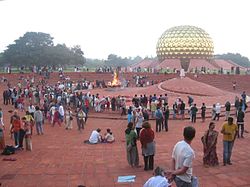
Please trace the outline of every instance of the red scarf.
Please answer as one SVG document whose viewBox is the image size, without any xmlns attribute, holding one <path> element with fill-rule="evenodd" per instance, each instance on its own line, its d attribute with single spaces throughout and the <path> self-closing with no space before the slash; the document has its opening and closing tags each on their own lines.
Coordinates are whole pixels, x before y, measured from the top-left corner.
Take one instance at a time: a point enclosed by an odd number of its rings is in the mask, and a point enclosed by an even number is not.
<svg viewBox="0 0 250 187">
<path fill-rule="evenodd" d="M 140 141 L 143 146 L 144 146 L 148 143 L 149 143 L 153 142 L 154 138 L 154 131 L 150 128 L 143 128 L 140 132 Z"/>
</svg>

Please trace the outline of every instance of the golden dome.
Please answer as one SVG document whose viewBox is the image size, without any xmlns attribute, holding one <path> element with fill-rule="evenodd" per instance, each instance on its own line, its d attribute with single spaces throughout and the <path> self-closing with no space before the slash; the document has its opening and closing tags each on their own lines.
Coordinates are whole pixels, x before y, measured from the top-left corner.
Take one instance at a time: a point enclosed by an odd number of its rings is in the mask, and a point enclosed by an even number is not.
<svg viewBox="0 0 250 187">
<path fill-rule="evenodd" d="M 210 59 L 212 58 L 214 49 L 213 42 L 209 35 L 203 29 L 193 26 L 185 25 L 183 26 L 179 26 L 173 27 L 167 30 L 162 34 L 157 43 L 156 52 L 159 60 L 161 61 L 165 59 Z"/>
</svg>

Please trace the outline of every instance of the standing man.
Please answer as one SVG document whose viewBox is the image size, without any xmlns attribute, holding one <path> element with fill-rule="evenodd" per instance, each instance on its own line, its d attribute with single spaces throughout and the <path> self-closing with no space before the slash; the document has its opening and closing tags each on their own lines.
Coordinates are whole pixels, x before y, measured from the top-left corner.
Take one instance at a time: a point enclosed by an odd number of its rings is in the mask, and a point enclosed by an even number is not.
<svg viewBox="0 0 250 187">
<path fill-rule="evenodd" d="M 237 125 L 233 123 L 233 119 L 232 117 L 228 117 L 228 122 L 223 124 L 223 126 L 221 132 L 223 135 L 223 165 L 225 166 L 227 165 L 225 164 L 232 165 L 231 161 L 231 157 L 233 145 L 238 131 L 238 129 Z"/>
<path fill-rule="evenodd" d="M 205 121 L 206 113 L 206 108 L 205 103 L 202 103 L 201 111 L 201 115 L 202 121 L 203 123 Z"/>
<path fill-rule="evenodd" d="M 156 125 L 156 132 L 160 132 L 161 130 L 162 125 L 163 121 L 163 115 L 162 111 L 158 105 L 156 112 L 155 110 Z"/>
<path fill-rule="evenodd" d="M 44 121 L 43 116 L 43 114 L 39 107 L 37 106 L 35 107 L 36 111 L 34 113 L 34 119 L 36 127 L 37 133 L 37 135 L 42 135 L 43 133 L 43 129 L 42 124 L 43 126 L 43 119 Z"/>
<path fill-rule="evenodd" d="M 185 105 L 184 101 L 181 101 L 180 108 L 181 119 L 184 120 L 185 116 Z"/>
<path fill-rule="evenodd" d="M 190 96 L 188 96 L 188 105 L 191 107 L 194 101 L 194 99 Z"/>
<path fill-rule="evenodd" d="M 234 103 L 235 111 L 235 115 L 237 118 L 238 111 L 240 107 L 240 102 L 238 97 L 236 95 L 235 100 L 235 105 Z"/>
<path fill-rule="evenodd" d="M 168 105 L 164 103 L 164 112 L 163 110 L 164 118 L 164 126 L 167 133 L 168 130 L 168 122 L 170 113 L 169 106 Z"/>
<path fill-rule="evenodd" d="M 228 100 L 225 105 L 225 117 L 226 117 L 225 121 L 227 121 L 229 116 L 230 116 L 230 114 L 231 104 Z"/>
<path fill-rule="evenodd" d="M 190 110 L 191 114 L 191 119 L 192 123 L 195 123 L 196 121 L 196 115 L 198 111 L 198 107 L 197 109 L 196 104 L 194 104 L 191 108 Z"/>
<path fill-rule="evenodd" d="M 64 112 L 65 114 L 64 109 L 61 103 L 59 105 L 59 109 L 58 110 L 60 115 L 59 116 L 61 122 L 63 122 L 64 116 Z"/>
<path fill-rule="evenodd" d="M 245 115 L 241 108 L 239 108 L 237 118 L 238 133 L 238 138 L 244 138 L 243 134 L 244 132 L 244 119 Z M 239 130 L 240 131 L 241 128 L 241 134 L 240 134 Z"/>
<path fill-rule="evenodd" d="M 86 115 L 86 113 L 81 109 L 83 108 L 79 108 L 79 110 L 78 110 L 76 115 L 78 128 L 78 129 L 81 133 L 84 128 L 85 121 Z"/>
<path fill-rule="evenodd" d="M 175 146 L 172 153 L 172 172 L 170 172 L 171 177 L 174 178 L 177 187 L 192 187 L 191 183 L 192 171 L 192 163 L 195 156 L 194 151 L 190 146 L 192 141 L 195 136 L 196 131 L 194 127 L 190 126 L 184 128 L 183 137 L 184 135 L 184 140 L 178 142 Z"/>
</svg>

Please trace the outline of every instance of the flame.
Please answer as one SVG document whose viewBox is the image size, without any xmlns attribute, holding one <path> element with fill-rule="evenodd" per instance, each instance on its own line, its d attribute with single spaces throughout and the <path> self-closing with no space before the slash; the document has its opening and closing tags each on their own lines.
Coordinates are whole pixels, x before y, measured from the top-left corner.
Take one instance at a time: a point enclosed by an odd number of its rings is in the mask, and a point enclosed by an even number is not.
<svg viewBox="0 0 250 187">
<path fill-rule="evenodd" d="M 111 83 L 111 86 L 120 86 L 121 84 L 121 83 L 118 78 L 118 73 L 116 72 L 114 72 L 114 77 Z"/>
</svg>

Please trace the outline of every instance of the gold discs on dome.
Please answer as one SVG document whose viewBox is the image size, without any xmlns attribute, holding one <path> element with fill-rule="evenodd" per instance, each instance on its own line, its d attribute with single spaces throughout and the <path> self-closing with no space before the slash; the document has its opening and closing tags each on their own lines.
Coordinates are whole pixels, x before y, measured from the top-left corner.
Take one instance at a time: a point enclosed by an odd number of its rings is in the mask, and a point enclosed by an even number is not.
<svg viewBox="0 0 250 187">
<path fill-rule="evenodd" d="M 173 27 L 167 30 L 162 34 L 157 43 L 156 50 L 157 56 L 159 60 L 169 59 L 173 58 L 174 59 L 181 59 L 185 57 L 191 58 L 194 59 L 205 59 L 210 60 L 213 56 L 214 47 L 213 42 L 209 35 L 203 29 L 193 26 L 185 25 L 183 26 L 179 26 Z M 192 57 L 189 55 L 192 54 Z"/>
</svg>

